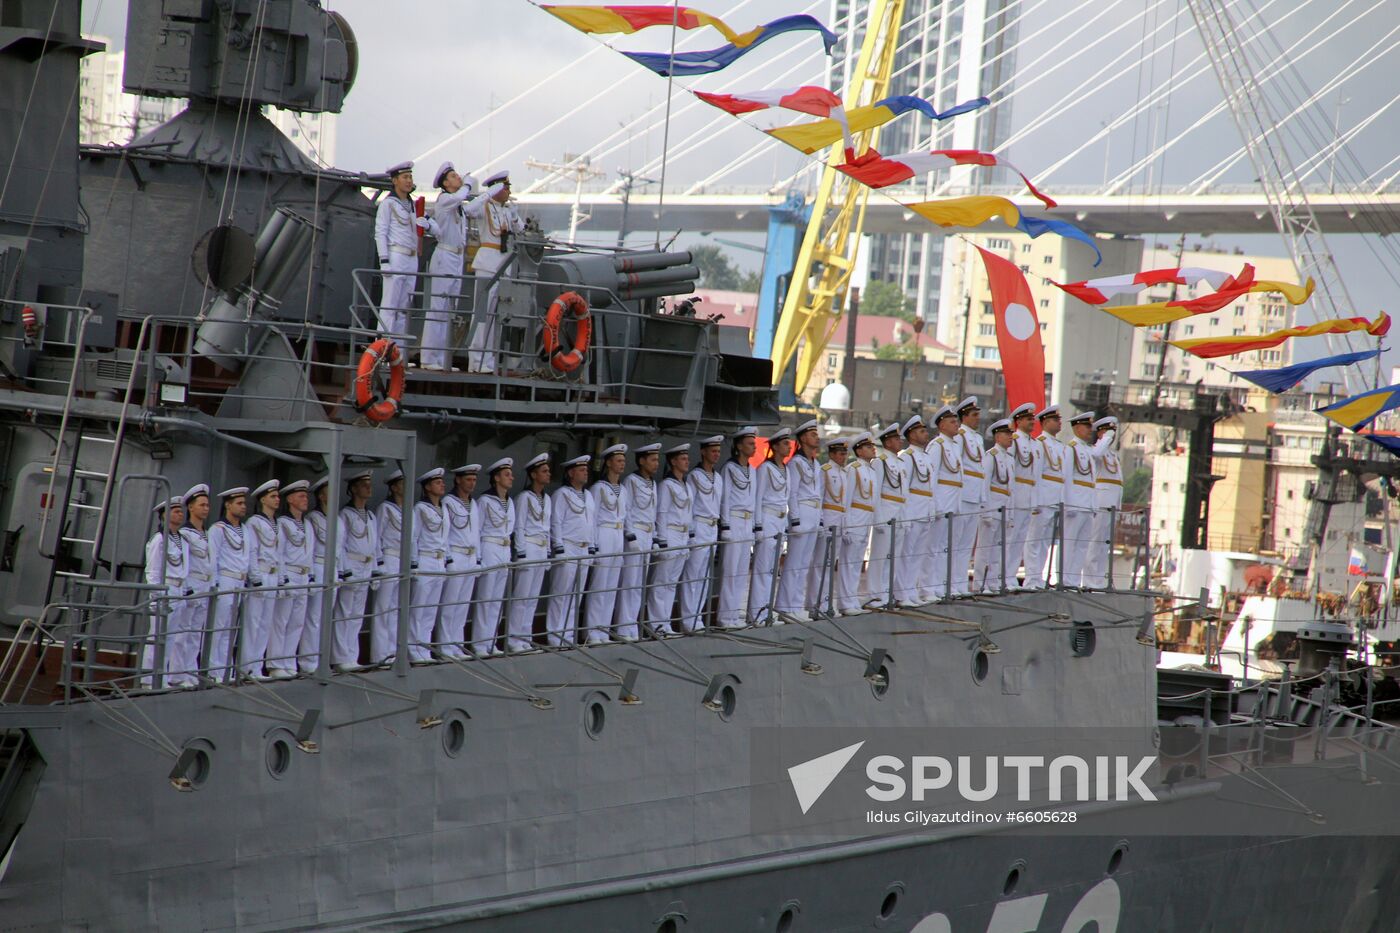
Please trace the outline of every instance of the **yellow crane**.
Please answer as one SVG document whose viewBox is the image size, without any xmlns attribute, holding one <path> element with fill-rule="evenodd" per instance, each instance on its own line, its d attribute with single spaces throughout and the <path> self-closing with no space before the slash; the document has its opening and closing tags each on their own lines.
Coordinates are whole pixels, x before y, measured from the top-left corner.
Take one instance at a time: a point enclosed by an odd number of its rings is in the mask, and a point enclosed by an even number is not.
<svg viewBox="0 0 1400 933">
<path fill-rule="evenodd" d="M 843 141 L 833 146 L 824 169 L 785 299 L 774 342 L 773 382 L 778 385 L 794 355 L 798 353 L 795 392 L 803 392 L 819 357 L 836 327 L 843 309 L 864 219 L 869 189 L 840 172 L 837 167 L 845 160 Z M 904 0 L 871 0 L 861 49 L 844 101 L 847 108 L 866 105 L 887 96 L 904 10 Z M 875 146 L 881 128 L 877 127 L 853 134 L 853 144 L 858 155 Z"/>
</svg>

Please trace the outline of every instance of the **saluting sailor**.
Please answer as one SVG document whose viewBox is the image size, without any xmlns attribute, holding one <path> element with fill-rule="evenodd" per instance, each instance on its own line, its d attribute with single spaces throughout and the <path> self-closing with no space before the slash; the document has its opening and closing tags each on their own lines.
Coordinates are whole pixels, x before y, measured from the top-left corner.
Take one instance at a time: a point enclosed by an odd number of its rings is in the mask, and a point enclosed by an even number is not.
<svg viewBox="0 0 1400 933">
<path fill-rule="evenodd" d="M 755 493 L 757 539 L 754 548 L 748 609 L 749 621 L 755 625 L 768 621 L 775 625 L 784 623 L 781 618 L 771 615 L 777 586 L 777 563 L 782 537 L 788 527 L 789 502 L 788 477 L 784 464 L 792 445 L 791 431 L 783 426 L 768 438 L 769 448 L 765 459 L 756 470 Z"/>
<path fill-rule="evenodd" d="M 525 562 L 516 566 L 511 590 L 507 650 L 513 652 L 531 650 L 534 646 L 534 619 L 550 553 L 551 504 L 545 490 L 552 476 L 549 453 L 540 453 L 525 464 L 527 488 L 515 496 L 515 524 L 513 540 L 516 561 Z"/>
<path fill-rule="evenodd" d="M 846 470 L 849 448 L 848 438 L 842 436 L 828 438 L 824 445 L 829 460 L 821 466 L 822 499 L 820 524 L 821 532 L 812 561 L 808 587 L 808 600 L 813 610 L 822 610 L 830 606 L 833 613 L 840 611 L 839 589 L 839 568 L 850 495 L 850 478 Z"/>
<path fill-rule="evenodd" d="M 480 509 L 473 500 L 481 465 L 473 463 L 457 467 L 453 470 L 454 490 L 442 500 L 448 521 L 448 544 L 452 565 L 443 587 L 438 625 L 434 638 L 439 652 L 443 657 L 458 660 L 467 658 L 463 646 L 465 631 L 480 565 Z"/>
<path fill-rule="evenodd" d="M 1077 587 L 1084 585 L 1084 574 L 1096 502 L 1096 479 L 1097 475 L 1093 424 L 1096 412 L 1090 410 L 1075 414 L 1070 420 L 1073 436 L 1066 446 L 1066 501 L 1064 575 L 1064 585 Z"/>
<path fill-rule="evenodd" d="M 991 425 L 993 444 L 984 454 L 985 474 L 984 482 L 985 498 L 974 556 L 974 592 L 989 593 L 1000 592 L 1014 582 L 1014 577 L 1004 572 L 1003 555 L 1005 549 L 1003 531 L 1010 528 L 1011 489 L 1014 478 L 1011 455 L 1014 430 L 1010 419 L 1000 419 Z"/>
<path fill-rule="evenodd" d="M 473 195 L 476 185 L 475 178 L 459 176 L 451 160 L 441 165 L 435 175 L 433 185 L 441 191 L 435 202 L 429 230 L 437 242 L 429 262 L 429 271 L 432 276 L 430 309 L 426 315 L 420 359 L 426 371 L 459 371 L 452 363 L 451 342 L 451 315 L 460 293 L 468 230 L 467 218 L 463 205 Z"/>
<path fill-rule="evenodd" d="M 378 316 L 380 333 L 407 335 L 409 328 L 409 316 L 414 282 L 418 271 L 419 229 L 427 227 L 427 220 L 417 217 L 410 196 L 415 187 L 412 171 L 413 163 L 409 161 L 396 164 L 387 170 L 393 190 L 384 196 L 377 207 L 375 223 L 375 238 L 382 279 L 382 297 Z"/>
<path fill-rule="evenodd" d="M 867 608 L 884 608 L 896 600 L 898 583 L 893 580 L 898 557 L 905 549 L 908 525 L 903 522 L 908 478 L 906 461 L 899 456 L 903 444 L 899 423 L 891 423 L 878 435 L 882 448 L 872 463 L 880 488 L 871 541 L 864 593 Z M 912 568 L 906 565 L 904 571 L 911 574 Z"/>
<path fill-rule="evenodd" d="M 314 556 L 314 537 L 305 519 L 309 503 L 309 483 L 303 479 L 288 484 L 279 491 L 288 511 L 277 519 L 278 533 L 278 563 L 282 584 L 287 587 L 277 599 L 273 626 L 267 654 L 268 673 L 274 679 L 288 679 L 294 676 L 298 665 L 298 655 L 307 618 L 308 594 Z"/>
<path fill-rule="evenodd" d="M 230 650 L 235 638 L 244 604 L 250 567 L 249 560 L 250 552 L 244 522 L 247 512 L 248 486 L 238 486 L 219 492 L 224 517 L 212 527 L 210 543 L 216 575 L 217 595 L 214 602 L 214 619 L 206 660 L 208 675 L 217 680 L 232 679 Z"/>
<path fill-rule="evenodd" d="M 666 450 L 667 473 L 657 487 L 657 537 L 662 549 L 654 557 L 647 603 L 648 611 L 648 632 L 654 636 L 677 634 L 671 624 L 674 617 L 677 587 L 687 559 L 693 524 L 693 496 L 686 479 L 690 464 L 690 444 L 682 444 Z"/>
<path fill-rule="evenodd" d="M 338 564 L 338 575 L 343 582 L 336 597 L 332 666 L 338 672 L 358 671 L 359 642 L 367 601 L 381 552 L 376 515 L 367 507 L 373 492 L 372 472 L 366 470 L 347 477 L 347 491 L 351 502 L 339 512 L 339 536 L 341 540 Z"/>
<path fill-rule="evenodd" d="M 941 599 L 966 587 L 967 567 L 957 563 L 957 555 L 963 550 L 962 543 L 954 537 L 957 527 L 955 519 L 962 506 L 964 479 L 961 460 L 962 442 L 958 435 L 960 423 L 957 413 L 951 406 L 945 405 L 935 414 L 935 423 L 938 433 L 926 448 L 935 470 L 935 513 L 931 534 L 933 555 L 931 581 L 932 599 Z"/>
<path fill-rule="evenodd" d="M 970 592 L 966 573 L 971 563 L 980 526 L 981 513 L 986 497 L 986 468 L 983 440 L 979 430 L 981 412 L 977 396 L 967 396 L 958 405 L 957 411 L 959 418 L 958 436 L 963 477 L 962 494 L 958 514 L 954 520 L 953 594 L 959 596 L 966 595 Z"/>
<path fill-rule="evenodd" d="M 851 444 L 856 455 L 847 466 L 848 507 L 845 517 L 841 547 L 838 558 L 838 571 L 836 596 L 838 610 L 846 616 L 861 612 L 860 577 L 867 552 L 880 494 L 880 478 L 876 461 L 876 448 L 872 434 L 867 431 L 856 435 Z"/>
<path fill-rule="evenodd" d="M 314 673 L 319 663 L 321 619 L 325 593 L 329 592 L 333 600 L 335 592 L 334 588 L 327 590 L 323 588 L 326 578 L 325 564 L 328 540 L 328 477 L 321 477 L 311 484 L 310 492 L 316 506 L 305 515 L 306 524 L 310 527 L 313 547 L 310 580 L 312 585 L 308 591 L 305 621 L 297 654 L 300 670 L 305 673 Z M 336 564 L 339 571 L 344 571 L 342 548 L 336 550 Z M 345 537 L 341 528 L 340 537 Z"/>
<path fill-rule="evenodd" d="M 819 542 L 825 540 L 819 533 L 823 515 L 821 466 L 817 459 L 820 443 L 817 422 L 813 419 L 800 424 L 794 433 L 798 450 L 786 465 L 788 496 L 788 527 L 787 546 L 775 609 L 802 621 L 811 619 L 808 610 L 814 607 L 816 594 L 809 589 L 813 565 Z"/>
<path fill-rule="evenodd" d="M 156 505 L 154 509 L 160 525 L 146 546 L 145 583 L 161 588 L 150 591 L 150 603 L 153 609 L 149 638 L 143 650 L 142 668 L 153 673 L 141 676 L 143 686 L 151 686 L 155 663 L 157 641 L 165 640 L 162 660 L 163 682 L 165 686 L 194 686 L 198 681 L 190 672 L 194 665 L 180 666 L 182 646 L 179 637 L 187 628 L 189 601 L 186 597 L 189 562 L 188 545 L 179 530 L 184 520 L 183 499 L 177 495 Z M 165 617 L 163 626 L 161 620 L 162 610 Z"/>
<path fill-rule="evenodd" d="M 595 501 L 585 489 L 591 457 L 584 454 L 562 462 L 564 482 L 551 496 L 551 553 L 555 560 L 549 574 L 549 596 L 546 615 L 546 641 L 551 647 L 571 647 L 577 644 L 577 620 L 583 615 L 582 608 L 590 555 L 597 554 L 597 515 Z"/>
<path fill-rule="evenodd" d="M 280 572 L 279 561 L 280 539 L 276 513 L 280 505 L 280 481 L 273 479 L 255 488 L 250 495 L 256 512 L 248 519 L 249 583 L 248 603 L 244 611 L 244 623 L 239 648 L 239 663 L 244 678 L 264 680 L 264 661 L 273 631 L 279 594 Z"/>
<path fill-rule="evenodd" d="M 596 544 L 599 554 L 591 561 L 585 603 L 585 643 L 591 645 L 609 642 L 623 560 L 625 522 L 627 514 L 626 492 L 623 483 L 628 446 L 620 443 L 603 449 L 601 474 L 588 491 L 596 521 Z"/>
<path fill-rule="evenodd" d="M 637 469 L 623 483 L 627 496 L 627 509 L 624 528 L 624 555 L 615 610 L 615 636 L 622 641 L 637 641 L 639 636 L 638 624 L 643 604 L 643 587 L 647 577 L 649 554 L 659 543 L 656 538 L 656 484 L 654 477 L 659 466 L 661 444 L 654 443 L 635 448 L 634 457 Z"/>
<path fill-rule="evenodd" d="M 716 469 L 725 443 L 721 434 L 698 441 L 699 465 L 687 473 L 687 481 L 692 498 L 693 528 L 691 540 L 692 547 L 685 560 L 680 587 L 680 628 L 688 634 L 703 627 L 702 616 L 711 595 L 711 579 L 713 571 L 715 545 L 719 537 L 723 499 L 723 480 Z"/>
<path fill-rule="evenodd" d="M 1011 451 L 1013 462 L 1012 510 L 1009 516 L 1006 571 L 1014 588 L 1021 588 L 1015 577 L 1023 559 L 1026 539 L 1032 514 L 1037 507 L 1036 481 L 1040 468 L 1039 462 L 1040 450 L 1030 433 L 1034 419 L 1035 407 L 1030 403 L 1025 403 L 1012 410 L 1011 417 L 1014 430 Z"/>
<path fill-rule="evenodd" d="M 752 545 L 759 523 L 756 514 L 754 472 L 750 462 L 755 452 L 757 432 L 755 427 L 747 426 L 734 433 L 730 458 L 720 472 L 721 488 L 720 535 L 721 545 L 717 614 L 720 628 L 741 628 L 745 621 L 745 599 L 748 590 Z"/>
<path fill-rule="evenodd" d="M 935 553 L 946 554 L 946 531 L 942 522 L 938 520 L 935 494 L 939 470 L 926 449 L 931 435 L 921 416 L 913 415 L 900 429 L 906 446 L 898 455 L 905 464 L 907 497 L 903 510 L 902 544 L 897 546 L 896 553 L 900 562 L 895 594 L 900 603 L 907 606 L 920 605 L 934 600 L 942 593 L 946 579 L 946 555 L 942 560 L 942 568 L 935 567 Z M 935 530 L 942 532 L 935 537 Z"/>
<path fill-rule="evenodd" d="M 413 565 L 409 654 L 411 664 L 431 663 L 434 648 L 431 643 L 436 628 L 445 580 L 445 574 L 453 569 L 454 560 L 449 549 L 449 518 L 442 500 L 446 492 L 445 469 L 439 467 L 428 470 L 417 478 L 423 496 L 415 503 L 412 542 Z"/>
<path fill-rule="evenodd" d="M 1102 588 L 1112 584 L 1108 578 L 1109 556 L 1122 499 L 1122 478 L 1121 462 L 1113 447 L 1118 425 L 1118 418 L 1106 415 L 1093 423 L 1097 438 L 1094 449 L 1096 471 L 1095 488 L 1096 506 L 1085 570 L 1085 586 Z"/>
<path fill-rule="evenodd" d="M 1040 467 L 1036 488 L 1036 501 L 1038 510 L 1032 519 L 1026 538 L 1025 553 L 1026 587 L 1043 588 L 1046 581 L 1046 569 L 1055 539 L 1055 526 L 1065 499 L 1065 446 L 1056 436 L 1060 432 L 1062 423 L 1059 406 L 1052 404 L 1041 410 L 1036 416 L 1041 426 L 1041 433 L 1037 439 L 1041 449 L 1039 458 Z"/>
<path fill-rule="evenodd" d="M 480 246 L 472 260 L 472 269 L 478 283 L 488 282 L 500 268 L 506 254 L 511 251 L 511 238 L 524 230 L 524 223 L 510 198 L 511 190 L 509 172 L 502 170 L 485 178 L 483 195 L 464 205 L 465 216 L 476 218 L 480 232 Z M 471 332 L 468 372 L 495 373 L 499 332 L 497 305 L 499 284 L 494 284 L 483 301 L 479 289 L 474 304 L 475 318 Z"/>
<path fill-rule="evenodd" d="M 481 575 L 476 585 L 476 600 L 473 613 L 471 652 L 478 657 L 487 657 L 501 653 L 497 641 L 502 610 L 502 600 L 507 588 L 512 551 L 511 541 L 516 521 L 515 503 L 508 496 L 514 482 L 512 458 L 504 457 L 492 464 L 488 471 L 489 487 L 487 492 L 476 500 L 481 513 Z"/>
<path fill-rule="evenodd" d="M 209 621 L 212 600 L 209 595 L 217 589 L 217 573 L 210 540 L 206 528 L 210 511 L 209 486 L 199 484 L 186 491 L 182 498 L 185 506 L 185 523 L 179 532 L 185 541 L 188 553 L 187 589 L 195 598 L 189 601 L 183 631 L 173 640 L 178 642 L 179 658 L 177 670 L 191 673 L 189 681 L 196 684 L 203 637 Z"/>
<path fill-rule="evenodd" d="M 387 665 L 395 659 L 401 590 L 405 581 L 401 579 L 402 509 L 404 489 L 404 475 L 401 469 L 395 469 L 385 480 L 388 496 L 376 509 L 376 524 L 380 549 L 376 562 L 374 612 L 372 624 L 370 662 L 376 665 Z"/>
</svg>

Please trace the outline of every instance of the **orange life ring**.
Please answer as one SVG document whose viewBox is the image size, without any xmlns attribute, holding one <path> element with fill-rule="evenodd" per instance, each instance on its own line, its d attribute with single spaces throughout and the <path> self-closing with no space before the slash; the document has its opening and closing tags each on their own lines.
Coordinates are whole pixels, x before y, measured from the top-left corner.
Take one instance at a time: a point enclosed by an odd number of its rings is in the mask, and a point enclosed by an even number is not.
<svg viewBox="0 0 1400 933">
<path fill-rule="evenodd" d="M 388 421 L 398 413 L 405 386 L 405 362 L 397 343 L 387 338 L 380 338 L 372 343 L 361 357 L 355 382 L 355 405 L 371 422 L 380 423 Z M 374 373 L 383 363 L 390 366 L 390 379 L 387 394 L 380 396 L 375 389 Z"/>
<path fill-rule="evenodd" d="M 559 372 L 567 373 L 575 371 L 583 362 L 590 347 L 592 326 L 590 310 L 586 300 L 576 292 L 569 291 L 559 295 L 549 307 L 546 314 L 543 335 L 544 350 L 549 357 L 552 367 Z M 561 329 L 565 313 L 572 314 L 576 324 L 576 340 L 566 351 L 563 347 Z"/>
</svg>

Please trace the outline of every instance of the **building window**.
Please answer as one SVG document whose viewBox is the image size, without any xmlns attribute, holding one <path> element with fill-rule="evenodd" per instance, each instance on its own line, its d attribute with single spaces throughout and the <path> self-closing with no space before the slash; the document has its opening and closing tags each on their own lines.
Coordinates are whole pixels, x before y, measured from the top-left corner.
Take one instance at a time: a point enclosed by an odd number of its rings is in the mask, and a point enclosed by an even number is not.
<svg viewBox="0 0 1400 933">
<path fill-rule="evenodd" d="M 829 353 L 827 356 L 827 367 L 830 369 L 834 369 L 836 365 L 837 357 L 835 353 Z"/>
<path fill-rule="evenodd" d="M 984 323 L 979 325 L 979 336 L 986 337 L 995 336 L 996 332 L 995 324 Z"/>
<path fill-rule="evenodd" d="M 1031 243 L 1023 243 L 1021 246 L 1021 253 L 1029 253 L 1031 250 Z"/>
<path fill-rule="evenodd" d="M 1218 326 L 1220 322 L 1219 317 L 1211 317 L 1210 322 L 1211 326 Z"/>
<path fill-rule="evenodd" d="M 992 303 L 988 302 L 982 302 L 982 313 L 985 315 L 989 315 L 993 314 L 993 307 Z"/>
<path fill-rule="evenodd" d="M 938 371 L 933 368 L 929 368 L 926 374 L 926 379 L 928 383 L 936 383 L 938 380 Z"/>
<path fill-rule="evenodd" d="M 879 388 L 876 388 L 871 391 L 871 401 L 877 403 L 882 401 L 883 397 L 883 390 Z"/>
<path fill-rule="evenodd" d="M 1240 317 L 1244 316 L 1245 312 L 1245 308 L 1242 304 L 1234 308 L 1234 314 L 1236 317 Z M 1271 308 L 1266 307 L 1265 311 L 1271 311 Z"/>
<path fill-rule="evenodd" d="M 1039 300 L 1039 304 L 1040 308 L 1044 309 L 1048 309 L 1050 306 L 1050 300 L 1043 298 Z"/>
<path fill-rule="evenodd" d="M 1000 238 L 989 238 L 987 242 L 987 246 L 989 250 L 1008 249 L 1012 246 L 1010 239 Z"/>
<path fill-rule="evenodd" d="M 1044 255 L 1042 261 L 1045 264 L 1052 264 L 1055 258 L 1051 255 Z"/>
<path fill-rule="evenodd" d="M 1046 332 L 1048 329 L 1048 322 L 1040 322 L 1039 327 L 1042 332 Z"/>
<path fill-rule="evenodd" d="M 1017 268 L 1023 273 L 1029 273 L 1029 269 L 1028 265 L 1022 264 Z"/>
<path fill-rule="evenodd" d="M 1295 494 L 1293 489 L 1286 490 L 1286 499 L 1290 500 L 1294 499 Z"/>
<path fill-rule="evenodd" d="M 1194 325 L 1189 324 L 1184 326 L 1183 330 L 1185 334 L 1189 336 L 1194 333 Z"/>
<path fill-rule="evenodd" d="M 990 347 L 980 346 L 975 348 L 975 359 L 981 360 L 1000 361 L 999 350 L 995 347 Z"/>
<path fill-rule="evenodd" d="M 871 374 L 873 378 L 880 378 L 884 376 L 884 369 L 883 365 L 877 364 L 872 367 Z"/>
</svg>

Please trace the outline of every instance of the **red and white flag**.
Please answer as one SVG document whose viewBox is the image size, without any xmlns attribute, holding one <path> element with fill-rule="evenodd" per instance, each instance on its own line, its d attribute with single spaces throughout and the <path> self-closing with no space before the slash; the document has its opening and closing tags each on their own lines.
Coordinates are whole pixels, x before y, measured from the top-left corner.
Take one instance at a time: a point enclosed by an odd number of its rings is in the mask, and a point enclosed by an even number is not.
<svg viewBox="0 0 1400 933">
<path fill-rule="evenodd" d="M 882 188 L 922 176 L 928 172 L 956 165 L 971 165 L 989 167 L 1001 166 L 1016 172 L 1025 184 L 1030 193 L 1051 209 L 1058 204 L 1035 187 L 1026 175 L 1010 163 L 991 153 L 975 150 L 940 150 L 911 152 L 882 157 L 874 148 L 861 155 L 837 167 L 845 174 L 873 188 Z"/>
<path fill-rule="evenodd" d="M 818 86 L 806 85 L 795 88 L 758 90 L 733 94 L 722 94 L 692 91 L 700 100 L 736 116 L 774 107 L 836 120 L 842 128 L 848 154 L 854 150 L 848 122 L 842 101 L 832 90 Z"/>
<path fill-rule="evenodd" d="M 1064 284 L 1054 283 L 1061 289 L 1087 303 L 1095 305 L 1106 304 L 1114 296 L 1120 294 L 1136 294 L 1149 287 L 1156 285 L 1190 285 L 1203 281 L 1218 291 L 1233 280 L 1238 283 L 1252 282 L 1253 268 L 1247 264 L 1238 276 L 1218 270 L 1190 267 L 1159 269 Z"/>
<path fill-rule="evenodd" d="M 1000 358 L 1006 386 L 1008 411 L 1029 401 L 1039 410 L 1045 406 L 1045 362 L 1039 322 L 1034 309 L 1035 303 L 1027 282 L 1017 266 L 1005 259 L 979 247 L 991 292 Z"/>
</svg>

